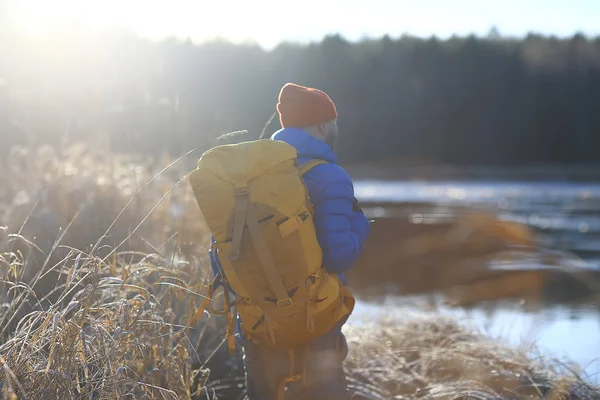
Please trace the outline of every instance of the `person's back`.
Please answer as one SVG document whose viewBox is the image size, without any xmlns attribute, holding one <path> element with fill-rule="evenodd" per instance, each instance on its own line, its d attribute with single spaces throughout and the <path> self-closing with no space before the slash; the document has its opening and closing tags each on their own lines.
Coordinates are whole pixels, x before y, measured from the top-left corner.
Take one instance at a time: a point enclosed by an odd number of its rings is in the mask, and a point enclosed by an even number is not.
<svg viewBox="0 0 600 400">
<path fill-rule="evenodd" d="M 321 91 L 287 83 L 281 90 L 277 107 L 282 127 L 270 139 L 285 142 L 296 149 L 300 165 L 313 160 L 325 161 L 314 167 L 302 176 L 313 208 L 314 224 L 318 241 L 322 251 L 322 267 L 329 273 L 338 274 L 345 286 L 344 272 L 350 269 L 363 250 L 363 246 L 369 232 L 369 223 L 356 203 L 352 181 L 346 172 L 338 165 L 334 149 L 337 136 L 337 112 L 333 103 L 327 95 Z M 285 392 L 285 399 L 326 399 L 333 400 L 346 398 L 346 382 L 343 366 L 347 353 L 347 345 L 341 330 L 348 317 L 341 320 L 326 334 L 304 346 L 285 350 L 266 345 L 257 345 L 242 336 L 247 389 L 250 400 L 269 400 L 282 399 L 281 395 Z M 217 274 L 216 259 L 214 253 L 211 258 L 213 269 Z M 283 392 L 283 386 L 287 386 L 287 390 Z"/>
</svg>

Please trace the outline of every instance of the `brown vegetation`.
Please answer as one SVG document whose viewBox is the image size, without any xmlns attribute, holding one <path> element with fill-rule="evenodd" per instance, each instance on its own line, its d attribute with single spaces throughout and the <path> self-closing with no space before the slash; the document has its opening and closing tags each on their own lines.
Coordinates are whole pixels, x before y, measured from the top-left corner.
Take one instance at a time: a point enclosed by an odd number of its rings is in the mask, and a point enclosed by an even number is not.
<svg viewBox="0 0 600 400">
<path fill-rule="evenodd" d="M 364 255 L 349 276 L 352 282 L 364 286 L 376 286 L 382 282 L 391 282 L 402 287 L 402 293 L 418 293 L 436 290 L 443 290 L 475 277 L 488 274 L 487 264 L 492 257 L 504 251 L 519 247 L 527 251 L 535 251 L 535 236 L 523 226 L 497 220 L 494 215 L 480 211 L 451 208 L 443 212 L 432 210 L 430 206 L 423 204 L 410 204 L 402 206 L 381 205 L 391 213 L 395 212 L 396 216 L 376 218 L 372 224 L 369 240 L 365 245 Z M 371 272 L 369 276 L 362 276 L 361 272 L 367 270 Z"/>
<path fill-rule="evenodd" d="M 412 315 L 407 309 L 403 317 L 396 315 L 383 320 L 375 320 L 365 325 L 349 326 L 346 332 L 349 338 L 350 353 L 347 368 L 350 373 L 352 389 L 364 399 L 479 399 L 483 400 L 496 399 L 597 399 L 600 395 L 600 389 L 588 385 L 569 367 L 553 361 L 527 355 L 528 349 L 513 348 L 486 337 L 462 325 L 456 320 L 440 315 Z"/>
<path fill-rule="evenodd" d="M 8 305 L 0 314 L 0 319 L 6 320 L 21 306 L 27 302 L 29 311 L 12 332 L 1 332 L 6 339 L 0 346 L 0 362 L 3 368 L 0 377 L 5 395 L 20 398 L 61 398 L 68 399 L 117 398 L 131 394 L 136 398 L 190 398 L 194 379 L 202 370 L 192 371 L 191 338 L 182 326 L 190 325 L 190 312 L 198 295 L 192 293 L 199 285 L 194 268 L 186 270 L 185 266 L 170 264 L 157 256 L 148 256 L 148 260 L 134 264 L 103 263 L 100 259 L 73 252 L 65 263 L 57 267 L 57 271 L 66 277 L 67 285 L 61 288 L 58 301 L 52 304 L 31 292 L 29 287 L 15 279 L 23 265 L 14 253 L 4 253 L 0 259 L 0 270 L 9 289 L 5 294 Z M 185 286 L 188 290 L 177 288 L 180 282 L 186 282 Z"/>
<path fill-rule="evenodd" d="M 176 185 L 187 171 L 177 170 L 178 164 L 159 173 L 170 162 L 137 159 L 74 147 L 57 156 L 48 150 L 15 152 L 0 177 L 0 252 L 0 395 L 7 399 L 34 398 L 169 398 L 206 398 L 215 392 L 220 399 L 239 398 L 240 359 L 229 357 L 223 342 L 223 322 L 221 316 L 196 312 L 208 280 L 205 247 L 207 235 L 186 184 Z M 431 399 L 488 398 L 523 399 L 546 393 L 570 393 L 572 399 L 598 398 L 599 390 L 591 387 L 572 373 L 552 369 L 550 364 L 528 358 L 521 351 L 497 344 L 445 317 L 434 315 L 424 318 L 397 319 L 347 327 L 351 350 L 347 365 L 355 399 L 427 398 Z"/>
<path fill-rule="evenodd" d="M 536 234 L 523 225 L 498 219 L 493 213 L 485 210 L 446 205 L 442 206 L 417 203 L 395 204 L 373 203 L 364 205 L 366 214 L 374 218 L 363 256 L 348 274 L 348 280 L 357 290 L 380 293 L 382 284 L 387 284 L 392 292 L 396 291 L 405 295 L 438 292 L 450 298 L 455 304 L 470 305 L 485 301 L 520 298 L 526 298 L 544 303 L 556 301 L 558 297 L 563 302 L 598 302 L 600 290 L 600 272 L 582 268 L 580 260 L 569 252 L 545 249 L 538 245 Z M 534 263 L 543 268 L 533 269 L 511 268 L 526 263 Z M 490 269 L 491 262 L 503 264 L 500 268 Z"/>
</svg>

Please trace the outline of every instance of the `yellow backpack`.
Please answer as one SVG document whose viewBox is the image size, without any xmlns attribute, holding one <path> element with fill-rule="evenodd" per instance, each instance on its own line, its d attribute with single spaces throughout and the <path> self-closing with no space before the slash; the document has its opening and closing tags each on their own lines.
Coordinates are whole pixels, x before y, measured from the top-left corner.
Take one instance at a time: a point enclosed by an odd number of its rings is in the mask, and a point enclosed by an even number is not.
<svg viewBox="0 0 600 400">
<path fill-rule="evenodd" d="M 230 325 L 239 312 L 243 335 L 254 342 L 284 348 L 305 344 L 329 331 L 339 321 L 351 313 L 354 306 L 354 298 L 335 274 L 329 274 L 322 266 L 322 251 L 317 240 L 313 219 L 313 210 L 302 177 L 309 169 L 325 161 L 314 160 L 304 165 L 298 165 L 296 149 L 283 141 L 269 140 L 258 140 L 235 144 L 218 146 L 204 153 L 189 178 L 198 205 L 214 238 L 213 251 L 217 251 L 224 278 L 236 295 L 236 300 L 231 305 Z M 233 347 L 233 327 L 228 327 L 230 349 Z"/>
</svg>

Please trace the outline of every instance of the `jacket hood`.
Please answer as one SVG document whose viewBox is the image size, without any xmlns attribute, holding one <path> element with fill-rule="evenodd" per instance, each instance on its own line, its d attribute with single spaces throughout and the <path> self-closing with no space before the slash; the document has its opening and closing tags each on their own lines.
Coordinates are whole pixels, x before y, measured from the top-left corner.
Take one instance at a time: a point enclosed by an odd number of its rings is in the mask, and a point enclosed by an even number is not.
<svg viewBox="0 0 600 400">
<path fill-rule="evenodd" d="M 332 148 L 326 143 L 312 136 L 304 130 L 299 128 L 284 128 L 272 134 L 271 139 L 283 141 L 289 144 L 295 148 L 298 154 L 298 158 L 302 161 L 309 159 L 318 159 L 326 161 L 333 164 L 337 163 L 337 158 Z"/>
</svg>

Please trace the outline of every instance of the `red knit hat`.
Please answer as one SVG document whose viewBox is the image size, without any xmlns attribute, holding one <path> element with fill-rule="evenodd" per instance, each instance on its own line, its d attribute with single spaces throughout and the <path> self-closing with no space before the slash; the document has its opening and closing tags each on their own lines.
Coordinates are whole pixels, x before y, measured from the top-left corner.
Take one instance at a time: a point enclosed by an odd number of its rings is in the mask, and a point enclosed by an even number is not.
<svg viewBox="0 0 600 400">
<path fill-rule="evenodd" d="M 334 120 L 338 116 L 336 108 L 333 102 L 326 93 L 317 89 L 309 88 L 291 83 L 284 85 L 280 92 L 277 107 L 282 127 L 291 127 L 304 128 L 321 124 Z"/>
</svg>

